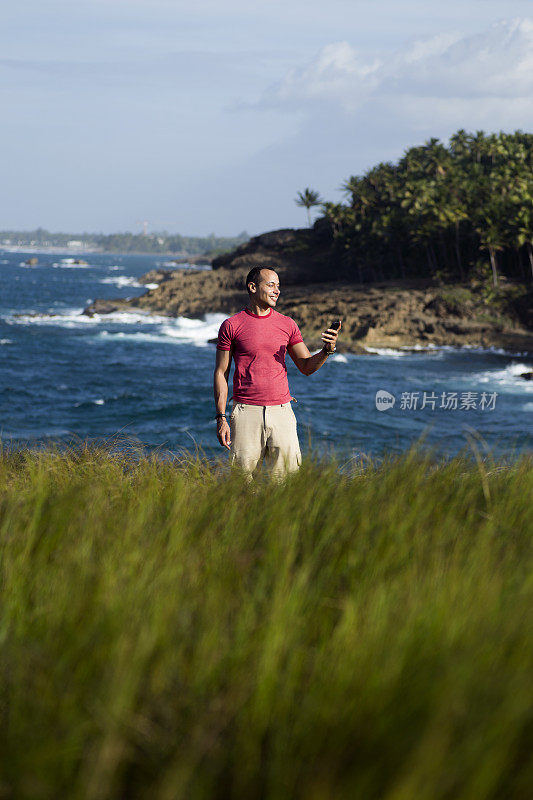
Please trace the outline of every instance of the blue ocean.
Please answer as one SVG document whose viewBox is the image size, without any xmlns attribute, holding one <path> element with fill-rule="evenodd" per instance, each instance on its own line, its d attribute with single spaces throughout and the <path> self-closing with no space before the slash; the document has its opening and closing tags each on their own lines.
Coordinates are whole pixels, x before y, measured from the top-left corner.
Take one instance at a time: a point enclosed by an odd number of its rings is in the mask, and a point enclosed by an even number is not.
<svg viewBox="0 0 533 800">
<path fill-rule="evenodd" d="M 126 437 L 144 446 L 148 452 L 156 448 L 172 453 L 197 450 L 210 458 L 228 458 L 216 439 L 212 383 L 216 347 L 207 340 L 214 338 L 225 315 L 208 313 L 203 320 L 151 316 L 147 314 L 119 314 L 90 318 L 81 312 L 95 298 L 134 297 L 147 290 L 137 280 L 144 273 L 165 263 L 162 256 L 82 254 L 88 265 L 76 265 L 68 255 L 0 251 L 0 437 L 4 447 L 38 446 L 51 441 L 60 443 Z M 316 374 L 305 378 L 288 359 L 289 381 L 303 452 L 335 453 L 343 459 L 402 452 L 421 437 L 440 454 L 450 456 L 472 445 L 508 458 L 531 448 L 533 428 L 533 384 L 518 376 L 533 369 L 533 359 L 523 354 L 474 349 L 433 348 L 416 352 L 382 349 L 365 356 L 336 354 Z M 30 256 L 38 256 L 38 265 L 25 265 Z M 283 289 L 277 309 L 283 313 Z"/>
</svg>

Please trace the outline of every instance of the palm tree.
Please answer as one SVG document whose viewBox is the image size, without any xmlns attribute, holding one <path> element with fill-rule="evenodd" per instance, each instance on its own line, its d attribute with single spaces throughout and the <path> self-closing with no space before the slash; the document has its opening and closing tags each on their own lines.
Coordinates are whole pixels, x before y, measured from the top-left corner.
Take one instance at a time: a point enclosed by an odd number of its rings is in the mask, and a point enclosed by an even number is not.
<svg viewBox="0 0 533 800">
<path fill-rule="evenodd" d="M 508 219 L 510 215 L 510 207 L 504 184 L 501 178 L 495 181 L 494 176 L 488 176 L 485 180 L 478 183 L 477 192 L 479 199 L 475 215 L 474 226 L 480 242 L 480 249 L 487 250 L 489 254 L 494 288 L 498 290 L 499 282 L 497 252 L 504 250 L 508 239 Z"/>
<path fill-rule="evenodd" d="M 525 254 L 533 271 L 533 135 L 522 132 L 490 134 L 480 131 L 469 133 L 462 128 L 451 137 L 447 147 L 434 137 L 420 146 L 409 148 L 397 163 L 380 163 L 361 175 L 352 175 L 340 187 L 345 196 L 344 203 L 322 203 L 322 226 L 331 233 L 335 257 L 340 265 L 349 259 L 350 269 L 357 267 L 361 275 L 391 274 L 433 274 L 442 267 L 449 273 L 450 268 L 465 280 L 476 260 L 479 247 L 489 255 L 494 287 L 498 287 L 500 271 L 523 273 L 521 254 Z M 318 201 L 317 194 L 306 188 L 296 202 L 308 209 Z"/>
<path fill-rule="evenodd" d="M 301 207 L 305 207 L 307 211 L 309 227 L 311 227 L 310 207 L 321 205 L 323 201 L 320 197 L 319 193 L 306 187 L 303 193 L 299 191 L 295 203 Z"/>
<path fill-rule="evenodd" d="M 336 238 L 341 232 L 347 216 L 347 208 L 341 204 L 336 204 L 329 202 L 324 202 L 322 205 L 323 214 L 330 226 L 333 238 Z"/>
<path fill-rule="evenodd" d="M 450 137 L 450 141 L 449 148 L 451 153 L 455 160 L 468 159 L 470 151 L 469 142 L 469 134 L 464 129 L 460 129 Z"/>
<path fill-rule="evenodd" d="M 347 197 L 350 201 L 351 206 L 354 208 L 358 205 L 358 200 L 361 186 L 363 179 L 358 176 L 351 176 L 348 180 L 343 183 L 339 188 Z"/>
<path fill-rule="evenodd" d="M 533 193 L 530 188 L 524 186 L 522 192 L 522 201 L 519 207 L 517 207 L 514 220 L 515 236 L 516 243 L 519 248 L 526 246 L 531 272 L 531 276 L 533 280 Z"/>
</svg>

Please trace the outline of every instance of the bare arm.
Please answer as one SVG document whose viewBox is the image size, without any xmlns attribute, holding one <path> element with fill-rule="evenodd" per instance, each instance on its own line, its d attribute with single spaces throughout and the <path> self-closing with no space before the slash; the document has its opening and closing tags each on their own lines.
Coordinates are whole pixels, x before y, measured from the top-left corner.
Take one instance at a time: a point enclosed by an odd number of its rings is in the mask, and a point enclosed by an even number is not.
<svg viewBox="0 0 533 800">
<path fill-rule="evenodd" d="M 335 350 L 338 332 L 328 328 L 321 337 L 324 342 L 324 347 L 312 356 L 304 342 L 293 345 L 288 348 L 289 354 L 297 367 L 302 374 L 308 376 L 314 373 L 324 364 L 328 357 L 328 351 Z"/>
<path fill-rule="evenodd" d="M 228 383 L 232 357 L 230 351 L 216 349 L 216 361 L 214 375 L 214 393 L 216 413 L 225 413 L 228 394 Z M 217 419 L 217 434 L 220 444 L 228 448 L 230 447 L 230 430 L 226 419 L 223 417 Z"/>
<path fill-rule="evenodd" d="M 225 413 L 228 394 L 228 383 L 232 357 L 230 351 L 216 349 L 216 360 L 214 376 L 214 391 L 216 410 L 217 413 Z"/>
</svg>

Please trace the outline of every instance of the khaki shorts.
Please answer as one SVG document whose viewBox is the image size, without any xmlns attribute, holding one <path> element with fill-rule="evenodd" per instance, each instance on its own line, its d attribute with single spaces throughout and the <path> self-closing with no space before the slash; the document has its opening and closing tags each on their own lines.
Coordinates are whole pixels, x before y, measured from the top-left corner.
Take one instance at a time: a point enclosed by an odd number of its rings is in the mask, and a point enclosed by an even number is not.
<svg viewBox="0 0 533 800">
<path fill-rule="evenodd" d="M 238 403 L 234 404 L 230 420 L 231 445 L 230 456 L 230 464 L 240 466 L 251 479 L 255 470 L 260 468 L 264 458 L 273 478 L 283 478 L 287 473 L 297 471 L 302 462 L 297 432 L 297 422 L 290 401 L 281 405 L 265 406 Z"/>
</svg>

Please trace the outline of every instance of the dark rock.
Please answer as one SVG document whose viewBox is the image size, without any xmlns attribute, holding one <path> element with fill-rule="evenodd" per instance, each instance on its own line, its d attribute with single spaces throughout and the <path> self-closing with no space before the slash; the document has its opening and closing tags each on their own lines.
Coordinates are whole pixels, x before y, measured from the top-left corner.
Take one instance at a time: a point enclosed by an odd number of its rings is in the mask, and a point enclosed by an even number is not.
<svg viewBox="0 0 533 800">
<path fill-rule="evenodd" d="M 231 252 L 213 259 L 212 266 L 214 271 L 222 269 L 242 269 L 248 271 L 256 266 L 263 266 L 276 270 L 285 286 L 294 285 L 306 281 L 331 281 L 332 277 L 329 267 L 331 259 L 330 244 L 316 229 L 281 229 L 281 230 L 268 232 L 252 238 Z"/>
<path fill-rule="evenodd" d="M 268 249 L 276 251 L 296 242 L 299 237 L 300 230 L 294 229 L 282 229 L 275 231 L 271 231 L 251 238 L 248 242 L 244 243 L 229 253 L 223 254 L 213 259 L 212 266 L 214 270 L 219 269 L 223 267 L 230 268 L 243 256 L 248 256 L 257 254 L 265 249 Z"/>
<path fill-rule="evenodd" d="M 115 300 L 97 299 L 86 308 L 83 312 L 83 314 L 91 317 L 97 314 L 107 314 L 117 312 L 132 312 L 139 309 L 134 308 L 135 300 L 138 298 L 131 299 L 133 300 L 121 299 Z"/>
</svg>

